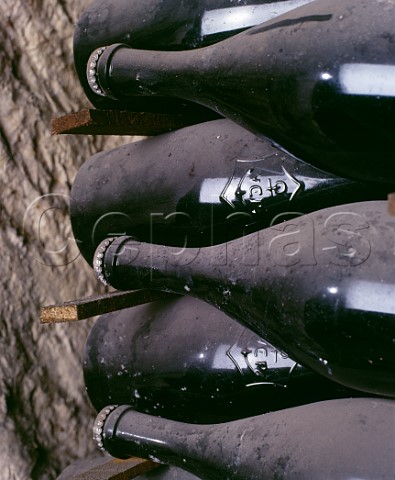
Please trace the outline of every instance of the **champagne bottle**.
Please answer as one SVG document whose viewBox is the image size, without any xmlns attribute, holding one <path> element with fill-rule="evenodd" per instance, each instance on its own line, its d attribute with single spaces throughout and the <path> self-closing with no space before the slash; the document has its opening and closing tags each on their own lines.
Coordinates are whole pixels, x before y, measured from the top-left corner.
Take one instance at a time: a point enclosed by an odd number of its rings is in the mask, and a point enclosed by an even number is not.
<svg viewBox="0 0 395 480">
<path fill-rule="evenodd" d="M 94 324 L 88 336 L 84 351 L 83 369 L 86 390 L 92 404 L 98 412 L 110 403 L 129 404 L 139 411 L 176 420 L 194 423 L 218 423 L 311 402 L 348 396 L 361 396 L 360 392 L 347 389 L 302 367 L 257 335 L 233 321 L 222 312 L 207 303 L 189 296 L 185 296 L 177 299 L 163 300 L 103 315 Z"/>
<path fill-rule="evenodd" d="M 192 295 L 212 304 L 253 331 L 303 365 L 348 387 L 384 395 L 395 396 L 394 370 L 395 366 L 395 287 L 392 266 L 395 218 L 387 213 L 387 203 L 378 201 L 344 205 L 320 210 L 226 243 L 204 248 L 180 248 L 156 245 L 139 242 L 129 237 L 121 237 L 105 241 L 97 250 L 95 266 L 99 278 L 120 290 L 146 287 Z"/>
<path fill-rule="evenodd" d="M 113 43 L 123 43 L 135 48 L 147 48 L 155 50 L 170 50 L 191 49 L 214 43 L 241 31 L 303 4 L 311 2 L 313 0 L 244 0 L 238 3 L 231 0 L 200 0 L 191 2 L 190 0 L 144 0 L 96 0 L 86 8 L 79 19 L 74 32 L 73 46 L 75 67 L 82 86 L 89 99 L 97 108 L 130 109 L 135 111 L 172 110 L 184 107 L 173 100 L 157 99 L 142 102 L 136 99 L 119 102 L 97 95 L 89 88 L 86 73 L 89 56 L 96 48 Z M 205 109 L 206 118 L 214 118 L 214 112 Z M 196 111 L 196 106 L 182 102 L 192 111 Z"/>
<path fill-rule="evenodd" d="M 392 80 L 395 68 L 394 13 L 392 4 L 386 1 L 386 7 L 370 0 L 316 0 L 216 44 L 196 50 L 177 52 L 159 52 L 133 49 L 121 44 L 111 45 L 101 53 L 94 71 L 102 94 L 120 100 L 131 95 L 168 95 L 196 102 L 212 109 L 256 133 L 265 135 L 299 158 L 320 168 L 346 177 L 395 184 L 395 136 L 392 128 L 395 115 L 395 93 Z"/>
<path fill-rule="evenodd" d="M 297 407 L 237 421 L 216 425 L 193 425 L 158 418 L 134 411 L 129 406 L 109 407 L 100 413 L 93 429 L 99 447 L 107 450 L 113 457 L 124 458 L 136 455 L 180 467 L 206 480 L 229 479 L 247 480 L 254 479 L 267 480 L 280 479 L 320 480 L 324 478 L 334 480 L 357 479 L 372 480 L 393 478 L 395 467 L 394 463 L 395 453 L 394 430 L 395 401 L 383 399 L 360 398 L 333 400 Z"/>
<path fill-rule="evenodd" d="M 81 166 L 74 180 L 71 192 L 70 213 L 74 236 L 85 259 L 91 264 L 95 249 L 103 239 L 116 234 L 130 235 L 142 241 L 166 245 L 195 247 L 221 243 L 279 222 L 298 214 L 325 207 L 359 200 L 386 199 L 389 190 L 382 183 L 368 186 L 364 183 L 351 181 L 328 174 L 299 161 L 274 147 L 267 140 L 258 137 L 232 122 L 222 119 L 201 124 L 122 146 L 110 151 L 97 153 Z M 157 169 L 158 161 L 164 168 Z"/>
</svg>

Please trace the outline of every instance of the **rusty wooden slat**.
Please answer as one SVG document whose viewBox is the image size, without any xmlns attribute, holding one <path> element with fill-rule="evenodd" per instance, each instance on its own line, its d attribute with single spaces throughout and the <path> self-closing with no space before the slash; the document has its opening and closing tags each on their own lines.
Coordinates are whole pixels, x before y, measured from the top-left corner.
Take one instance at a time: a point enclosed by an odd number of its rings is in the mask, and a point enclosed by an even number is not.
<svg viewBox="0 0 395 480">
<path fill-rule="evenodd" d="M 52 134 L 88 134 L 97 135 L 127 135 L 148 136 L 160 134 L 212 119 L 211 116 L 216 115 L 210 113 L 206 115 L 201 114 L 183 113 L 174 114 L 166 113 L 135 112 L 112 110 L 85 109 L 78 112 L 72 113 L 56 118 L 52 120 Z"/>
<path fill-rule="evenodd" d="M 389 215 L 394 216 L 395 216 L 395 193 L 389 193 L 388 196 L 388 211 Z"/>
<path fill-rule="evenodd" d="M 97 462 L 97 464 L 85 471 L 72 476 L 69 480 L 131 480 L 142 474 L 154 469 L 160 465 L 149 460 L 133 457 L 126 460 L 121 460 L 113 458 L 103 463 L 102 461 Z"/>
<path fill-rule="evenodd" d="M 147 303 L 162 299 L 175 297 L 174 294 L 158 291 L 146 290 L 134 290 L 136 291 L 117 292 L 113 292 L 102 295 L 76 300 L 55 305 L 45 306 L 40 309 L 40 323 L 54 323 L 78 321 L 106 313 Z"/>
</svg>

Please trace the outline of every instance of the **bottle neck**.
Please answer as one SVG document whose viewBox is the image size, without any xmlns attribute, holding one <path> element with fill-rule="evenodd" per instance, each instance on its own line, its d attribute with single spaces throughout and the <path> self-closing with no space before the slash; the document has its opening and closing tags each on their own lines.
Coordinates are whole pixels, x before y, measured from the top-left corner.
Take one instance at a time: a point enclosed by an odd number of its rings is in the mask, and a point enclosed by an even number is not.
<svg viewBox="0 0 395 480">
<path fill-rule="evenodd" d="M 225 478 L 221 474 L 230 473 L 223 469 L 216 451 L 207 449 L 205 454 L 201 452 L 199 446 L 202 442 L 202 437 L 206 437 L 209 445 L 210 439 L 216 428 L 210 425 L 202 426 L 176 422 L 158 417 L 154 417 L 134 411 L 130 406 L 120 406 L 111 412 L 106 408 L 96 417 L 102 421 L 103 411 L 108 412 L 102 428 L 101 440 L 106 451 L 116 458 L 127 458 L 131 456 L 137 456 L 150 459 L 155 462 L 178 466 L 192 473 L 199 473 L 199 478 L 208 479 Z"/>
<path fill-rule="evenodd" d="M 116 44 L 98 50 L 103 50 L 98 56 L 96 68 L 97 81 L 104 95 L 118 99 L 136 96 L 151 96 L 155 95 L 177 97 L 187 100 L 194 99 L 193 90 L 194 83 L 204 78 L 204 61 L 201 56 L 194 51 L 182 52 L 173 52 L 151 51 L 134 49 L 122 44 Z M 203 49 L 210 52 L 208 48 Z"/>
</svg>

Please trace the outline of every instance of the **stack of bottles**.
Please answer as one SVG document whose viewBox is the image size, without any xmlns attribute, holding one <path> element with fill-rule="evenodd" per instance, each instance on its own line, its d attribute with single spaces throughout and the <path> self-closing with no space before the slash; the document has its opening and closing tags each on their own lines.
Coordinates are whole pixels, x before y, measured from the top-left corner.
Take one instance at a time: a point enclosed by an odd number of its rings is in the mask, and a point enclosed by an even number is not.
<svg viewBox="0 0 395 480">
<path fill-rule="evenodd" d="M 165 113 L 191 111 L 201 123 L 95 154 L 79 170 L 72 186 L 70 211 L 74 235 L 83 257 L 92 265 L 100 282 L 119 290 L 149 289 L 168 292 L 168 299 L 101 316 L 93 326 L 86 342 L 83 366 L 87 394 L 98 413 L 93 432 L 99 448 L 118 458 L 142 456 L 172 467 L 157 471 L 152 478 L 275 479 L 389 480 L 395 478 L 395 304 L 394 247 L 395 217 L 389 213 L 387 198 L 395 189 L 395 6 L 391 0 L 198 0 L 97 0 L 82 14 L 74 35 L 75 65 L 83 88 L 94 107 Z"/>
</svg>

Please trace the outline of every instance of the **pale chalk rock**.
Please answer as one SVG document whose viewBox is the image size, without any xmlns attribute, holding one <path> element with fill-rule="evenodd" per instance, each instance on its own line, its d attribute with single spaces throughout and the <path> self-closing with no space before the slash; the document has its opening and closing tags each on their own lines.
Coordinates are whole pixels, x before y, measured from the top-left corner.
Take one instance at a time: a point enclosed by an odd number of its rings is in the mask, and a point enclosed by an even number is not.
<svg viewBox="0 0 395 480">
<path fill-rule="evenodd" d="M 1 73 L 0 124 L 0 169 L 1 189 L 0 226 L 0 313 L 0 480 L 54 480 L 66 466 L 75 460 L 91 454 L 95 447 L 91 438 L 91 427 L 95 414 L 84 391 L 81 357 L 85 339 L 93 320 L 73 324 L 39 325 L 40 306 L 86 297 L 101 290 L 90 268 L 78 254 L 72 235 L 68 213 L 68 197 L 73 180 L 80 165 L 94 153 L 132 141 L 131 137 L 51 136 L 51 119 L 91 106 L 82 91 L 73 68 L 72 41 L 75 23 L 89 2 L 76 0 L 0 0 L 0 69 Z"/>
</svg>

